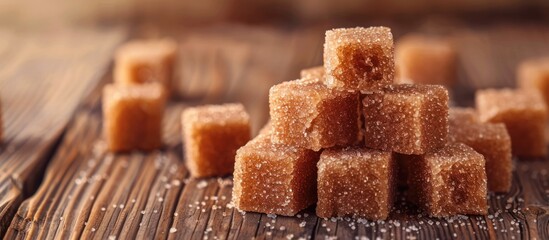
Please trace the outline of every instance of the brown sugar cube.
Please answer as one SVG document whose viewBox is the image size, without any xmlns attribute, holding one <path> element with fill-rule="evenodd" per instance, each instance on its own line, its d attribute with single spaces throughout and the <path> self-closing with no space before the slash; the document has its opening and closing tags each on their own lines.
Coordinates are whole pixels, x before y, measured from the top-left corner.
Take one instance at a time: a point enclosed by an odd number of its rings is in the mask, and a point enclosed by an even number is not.
<svg viewBox="0 0 549 240">
<path fill-rule="evenodd" d="M 177 45 L 174 41 L 165 39 L 159 40 L 139 40 L 129 42 L 123 45 L 116 51 L 115 60 L 114 79 L 116 83 L 127 84 L 139 84 L 147 82 L 160 82 L 165 86 L 166 90 L 170 90 L 174 73 L 177 51 Z"/>
<path fill-rule="evenodd" d="M 352 147 L 346 148 L 336 148 L 324 150 L 320 157 L 318 164 L 318 199 L 316 212 L 319 217 L 338 217 L 347 216 L 360 217 L 372 220 L 383 220 L 387 218 L 392 207 L 394 199 L 394 164 L 392 156 L 390 152 Z"/>
<path fill-rule="evenodd" d="M 301 70 L 300 74 L 300 78 L 303 79 L 310 79 L 308 78 L 316 79 L 324 78 L 325 74 L 324 66 L 317 66 L 310 68 Z"/>
<path fill-rule="evenodd" d="M 234 169 L 236 151 L 247 143 L 251 137 L 250 118 L 242 104 L 226 104 L 222 105 L 211 105 L 189 108 L 182 112 L 183 140 L 185 147 L 186 165 L 192 177 L 203 177 L 220 176 L 231 174 Z"/>
<path fill-rule="evenodd" d="M 343 146 L 355 144 L 360 140 L 361 136 L 360 106 L 359 93 L 330 89 L 317 79 L 302 79 L 282 83 L 274 86 L 270 89 L 269 100 L 273 142 L 301 147 L 317 151 L 321 149 L 338 145 Z"/>
<path fill-rule="evenodd" d="M 482 155 L 476 152 L 470 147 L 462 143 L 454 143 L 448 145 L 441 149 L 424 155 L 415 156 L 413 167 L 410 168 L 410 175 L 409 182 L 411 190 L 417 198 L 420 207 L 424 209 L 429 215 L 439 217 L 449 216 L 459 214 L 475 214 L 482 215 L 487 213 L 487 183 L 485 169 L 485 161 Z"/>
<path fill-rule="evenodd" d="M 412 35 L 401 38 L 397 43 L 395 47 L 395 63 L 398 69 L 398 77 L 395 82 L 402 83 L 431 84 L 438 84 L 448 86 L 452 86 L 456 79 L 456 52 L 450 43 L 442 38 L 438 38 L 418 35 Z"/>
<path fill-rule="evenodd" d="M 320 153 L 297 147 L 273 143 L 270 134 L 266 133 L 259 135 L 237 151 L 234 175 L 233 199 L 232 200 L 235 207 L 240 210 L 292 216 L 316 202 L 316 190 L 317 170 L 316 166 Z"/>
<path fill-rule="evenodd" d="M 519 156 L 533 157 L 546 156 L 546 151 L 545 136 L 544 136 L 547 117 L 547 109 L 541 96 L 538 92 L 534 92 L 522 90 L 502 89 L 487 89 L 476 92 L 476 105 L 481 121 L 495 123 L 504 123 L 511 138 L 512 146 L 512 153 Z"/>
<path fill-rule="evenodd" d="M 488 187 L 488 191 L 501 192 L 508 192 L 511 186 L 512 176 L 512 171 L 511 140 L 504 124 L 497 124 L 473 122 L 464 121 L 458 117 L 454 117 L 458 114 L 452 114 L 451 108 L 449 120 L 449 134 L 448 138 L 449 142 L 460 142 L 469 146 L 484 156 L 486 163 L 486 171 Z"/>
<path fill-rule="evenodd" d="M 367 28 L 357 27 L 355 28 L 340 28 L 327 31 L 325 36 L 324 53 L 324 65 L 326 73 L 325 84 L 331 88 L 337 88 L 352 91 L 371 91 L 394 82 L 394 56 L 393 37 L 390 29 L 386 27 L 371 27 Z"/>
<path fill-rule="evenodd" d="M 105 86 L 103 90 L 103 106 L 104 132 L 109 150 L 119 152 L 134 150 L 143 150 L 147 151 L 159 148 L 162 144 L 162 122 L 166 99 L 165 91 L 161 84 L 157 83 L 149 83 L 149 84 L 126 86 L 117 84 L 110 84 Z"/>
<path fill-rule="evenodd" d="M 442 147 L 446 143 L 446 139 L 448 131 L 448 92 L 444 87 L 436 85 L 418 85 L 404 84 L 402 85 L 391 85 L 383 88 L 382 91 L 366 94 L 363 99 L 365 128 L 365 143 L 367 147 L 404 154 L 423 154 Z"/>
<path fill-rule="evenodd" d="M 518 70 L 517 74 L 518 84 L 522 89 L 529 90 L 535 90 L 541 93 L 544 99 L 547 107 L 549 104 L 549 57 L 544 57 L 546 58 L 541 58 L 528 60 L 520 64 Z"/>
</svg>

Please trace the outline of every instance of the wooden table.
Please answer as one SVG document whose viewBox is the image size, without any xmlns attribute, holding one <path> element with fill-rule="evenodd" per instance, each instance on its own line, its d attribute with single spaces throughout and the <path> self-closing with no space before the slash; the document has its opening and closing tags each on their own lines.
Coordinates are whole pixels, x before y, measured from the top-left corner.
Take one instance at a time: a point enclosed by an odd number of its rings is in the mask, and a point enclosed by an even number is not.
<svg viewBox="0 0 549 240">
<path fill-rule="evenodd" d="M 202 28 L 171 28 L 164 30 L 136 27 L 132 28 L 88 29 L 35 32 L 21 32 L 11 29 L 0 29 L 0 83 L 6 138 L 0 149 L 0 235 L 8 239 L 21 238 L 74 239 L 87 238 L 110 239 L 248 239 L 254 237 L 262 239 L 298 239 L 338 237 L 342 239 L 410 238 L 442 239 L 459 238 L 480 238 L 515 239 L 524 238 L 549 239 L 549 162 L 545 159 L 517 159 L 512 189 L 508 194 L 489 194 L 490 207 L 488 216 L 459 216 L 443 219 L 429 218 L 409 209 L 400 200 L 388 221 L 371 221 L 347 219 L 319 219 L 314 214 L 314 208 L 308 209 L 296 217 L 277 217 L 254 213 L 240 213 L 230 206 L 232 178 L 190 179 L 183 162 L 179 120 L 181 111 L 187 106 L 208 103 L 243 102 L 252 116 L 255 131 L 268 119 L 267 93 L 270 86 L 279 82 L 296 78 L 300 69 L 320 64 L 322 59 L 323 32 L 328 26 L 313 26 L 289 28 L 249 27 L 234 25 L 215 25 Z M 182 58 L 180 66 L 181 86 L 177 91 L 179 97 L 170 102 L 166 112 L 164 148 L 151 153 L 112 154 L 105 151 L 105 143 L 101 134 L 102 114 L 100 105 L 101 87 L 112 80 L 112 53 L 116 46 L 129 38 L 164 36 L 172 36 L 180 41 Z M 459 49 L 459 84 L 452 92 L 453 104 L 466 106 L 472 103 L 475 88 L 514 86 L 514 69 L 520 60 L 549 53 L 549 28 L 547 24 L 493 24 L 476 28 L 452 26 L 434 30 L 452 37 Z M 396 36 L 418 29 L 393 26 Z"/>
</svg>

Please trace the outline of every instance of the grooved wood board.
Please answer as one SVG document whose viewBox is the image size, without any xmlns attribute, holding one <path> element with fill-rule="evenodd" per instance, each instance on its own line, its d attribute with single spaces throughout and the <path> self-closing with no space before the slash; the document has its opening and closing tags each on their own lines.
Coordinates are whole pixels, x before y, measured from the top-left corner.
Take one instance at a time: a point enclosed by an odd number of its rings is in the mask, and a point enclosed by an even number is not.
<svg viewBox="0 0 549 240">
<path fill-rule="evenodd" d="M 89 89 L 97 85 L 99 79 L 108 66 L 115 45 L 121 42 L 124 35 L 121 30 L 82 31 L 72 31 L 31 33 L 0 29 L 0 92 L 4 125 L 4 141 L 0 148 L 0 233 L 4 233 L 21 201 L 35 191 L 49 159 L 49 154 L 62 134 L 74 111 L 85 95 L 89 94 Z"/>
<path fill-rule="evenodd" d="M 243 101 L 252 116 L 255 130 L 268 118 L 267 93 L 270 86 L 281 81 L 297 78 L 299 69 L 320 64 L 322 59 L 323 28 L 316 27 L 293 30 L 284 30 L 235 26 L 215 26 L 208 29 L 169 32 L 180 40 L 182 60 L 180 66 L 183 84 L 178 92 L 180 97 L 171 101 L 166 111 L 164 148 L 150 153 L 112 154 L 105 151 L 105 143 L 101 135 L 102 117 L 100 106 L 101 85 L 112 80 L 110 71 L 102 71 L 105 75 L 100 83 L 82 103 L 73 117 L 46 170 L 45 176 L 36 193 L 23 201 L 12 201 L 11 209 L 18 208 L 13 220 L 2 216 L 2 226 L 9 224 L 5 238 L 85 239 L 89 238 L 146 239 L 247 239 L 321 238 L 337 237 L 341 239 L 410 238 L 440 239 L 461 238 L 482 238 L 513 239 L 526 238 L 549 239 L 549 164 L 546 159 L 517 160 L 512 189 L 508 194 L 489 195 L 490 211 L 489 216 L 457 216 L 452 218 L 440 219 L 426 217 L 399 201 L 388 221 L 370 221 L 351 219 L 319 219 L 314 214 L 314 206 L 295 217 L 269 216 L 264 214 L 239 212 L 230 206 L 232 178 L 190 179 L 184 165 L 180 135 L 180 113 L 187 106 L 208 103 Z M 545 44 L 549 39 L 549 29 L 544 27 L 498 26 L 480 30 L 455 30 L 449 34 L 459 47 L 459 85 L 452 95 L 458 105 L 470 105 L 475 88 L 491 86 L 512 86 L 514 67 L 522 58 L 549 53 L 549 49 Z M 147 37 L 147 32 L 136 35 Z"/>
</svg>

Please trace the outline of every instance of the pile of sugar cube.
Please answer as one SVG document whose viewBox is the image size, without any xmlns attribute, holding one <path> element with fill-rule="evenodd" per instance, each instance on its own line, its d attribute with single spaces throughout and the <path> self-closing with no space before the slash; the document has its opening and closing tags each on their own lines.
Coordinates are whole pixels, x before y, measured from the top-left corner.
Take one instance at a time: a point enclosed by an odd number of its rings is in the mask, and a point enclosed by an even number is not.
<svg viewBox="0 0 549 240">
<path fill-rule="evenodd" d="M 524 90 L 482 90 L 477 93 L 477 108 L 449 108 L 449 92 L 444 86 L 425 84 L 435 82 L 451 85 L 455 54 L 443 47 L 424 47 L 425 43 L 414 38 L 407 40 L 396 56 L 400 76 L 396 78 L 393 39 L 390 29 L 385 27 L 358 28 L 335 29 L 326 31 L 324 49 L 324 66 L 302 70 L 300 79 L 281 83 L 272 87 L 269 93 L 270 121 L 258 136 L 237 151 L 234 175 L 233 204 L 241 210 L 292 216 L 316 202 L 316 214 L 320 217 L 335 217 L 350 216 L 376 220 L 386 219 L 390 214 L 397 189 L 407 189 L 406 197 L 431 216 L 447 216 L 459 214 L 487 214 L 487 191 L 503 192 L 510 191 L 512 175 L 512 153 L 523 156 L 545 156 L 544 130 L 547 112 L 540 95 L 528 93 Z M 409 64 L 428 66 L 425 62 L 410 61 L 417 53 L 408 49 L 426 49 L 420 53 L 434 60 L 433 66 L 441 69 L 422 71 Z M 445 76 L 433 76 L 438 79 L 428 80 L 434 72 Z M 402 83 L 401 78 L 416 84 Z"/>
<path fill-rule="evenodd" d="M 269 93 L 270 120 L 255 138 L 251 139 L 250 118 L 241 104 L 210 105 L 186 108 L 181 115 L 185 162 L 191 176 L 199 178 L 234 174 L 233 203 L 239 210 L 292 216 L 315 203 L 318 217 L 354 216 L 373 220 L 387 219 L 393 207 L 396 190 L 406 190 L 406 198 L 431 216 L 447 216 L 459 214 L 487 214 L 487 191 L 506 192 L 510 190 L 513 170 L 512 156 L 539 157 L 546 155 L 545 130 L 547 115 L 547 105 L 542 96 L 549 100 L 549 59 L 526 62 L 520 67 L 518 77 L 521 89 L 485 89 L 476 93 L 476 109 L 449 107 L 449 88 L 455 81 L 456 54 L 450 45 L 443 41 L 422 36 L 408 36 L 394 46 L 391 30 L 385 27 L 331 29 L 325 33 L 324 65 L 302 70 L 300 79 L 281 83 L 272 87 Z M 114 84 L 107 85 L 104 90 L 103 103 L 105 135 L 110 151 L 151 150 L 162 146 L 162 116 L 170 87 L 176 52 L 174 43 L 169 41 L 127 43 L 117 53 Z"/>
</svg>

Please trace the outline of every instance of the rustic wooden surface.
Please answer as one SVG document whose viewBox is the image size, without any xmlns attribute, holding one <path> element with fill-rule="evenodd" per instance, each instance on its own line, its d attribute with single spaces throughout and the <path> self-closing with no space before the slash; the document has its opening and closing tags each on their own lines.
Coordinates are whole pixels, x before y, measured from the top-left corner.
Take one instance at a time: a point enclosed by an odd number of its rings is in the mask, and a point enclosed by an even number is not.
<svg viewBox="0 0 549 240">
<path fill-rule="evenodd" d="M 83 96 L 86 88 L 69 81 L 72 87 L 59 92 L 70 91 L 54 106 L 66 106 L 63 120 L 55 114 L 56 125 L 27 131 L 44 134 L 27 147 L 15 144 L 11 140 L 30 125 L 21 122 L 17 116 L 31 110 L 20 107 L 11 107 L 6 103 L 24 90 L 5 85 L 19 74 L 0 78 L 1 90 L 7 117 L 8 141 L 2 147 L 0 176 L 8 176 L 0 189 L 0 229 L 6 239 L 66 238 L 133 239 L 248 239 L 254 237 L 262 239 L 300 239 L 337 237 L 341 239 L 409 238 L 414 239 L 486 238 L 509 239 L 549 239 L 549 162 L 545 159 L 517 160 L 512 190 L 508 194 L 490 195 L 490 214 L 486 216 L 459 216 L 443 219 L 427 218 L 399 200 L 389 221 L 371 221 L 347 219 L 320 219 L 314 216 L 314 206 L 295 217 L 270 216 L 263 214 L 238 212 L 230 206 L 232 178 L 190 179 L 183 163 L 179 119 L 181 110 L 190 105 L 224 102 L 243 102 L 252 116 L 254 129 L 258 129 L 268 118 L 267 93 L 270 86 L 281 81 L 297 78 L 299 69 L 321 64 L 324 27 L 311 27 L 288 30 L 234 26 L 215 26 L 202 29 L 159 31 L 138 30 L 135 36 L 148 37 L 166 34 L 180 39 L 182 60 L 180 74 L 185 83 L 178 91 L 179 97 L 168 105 L 164 127 L 166 147 L 151 153 L 113 154 L 106 152 L 101 130 L 100 90 L 102 85 L 112 80 L 106 66 L 109 56 L 107 52 L 120 40 L 121 34 L 111 33 L 110 37 L 99 41 L 97 35 L 87 36 L 106 50 L 90 52 L 90 59 L 64 62 L 66 67 L 86 65 L 86 69 L 68 75 L 70 79 L 90 78 L 92 74 L 103 73 L 102 79 L 71 116 L 79 97 Z M 452 94 L 457 105 L 470 105 L 475 88 L 513 86 L 515 65 L 523 58 L 549 53 L 549 28 L 541 26 L 513 26 L 506 25 L 471 29 L 453 28 L 448 34 L 456 43 L 460 52 L 459 85 Z M 40 186 L 31 197 L 21 193 L 21 185 L 12 175 L 26 176 L 27 184 Z M 41 148 L 53 148 L 43 181 L 35 175 L 50 157 Z M 0 62 L 12 62 L 11 58 L 3 57 L 7 48 L 0 45 Z M 54 143 L 64 128 L 66 132 L 58 145 Z M 396 35 L 401 36 L 405 31 L 395 27 Z M 25 157 L 8 152 L 11 148 Z M 0 76 L 4 76 L 5 69 L 0 69 Z"/>
<path fill-rule="evenodd" d="M 50 157 L 50 150 L 55 147 L 74 111 L 85 95 L 89 93 L 88 89 L 96 86 L 101 75 L 107 68 L 111 58 L 110 56 L 116 44 L 122 41 L 123 37 L 121 30 L 103 31 L 85 31 L 38 33 L 27 33 L 4 29 L 0 29 L 0 95 L 2 99 L 5 135 L 5 139 L 0 148 L 0 233 L 4 233 L 22 200 L 35 191 Z"/>
</svg>

